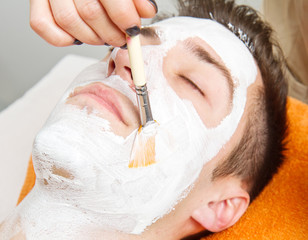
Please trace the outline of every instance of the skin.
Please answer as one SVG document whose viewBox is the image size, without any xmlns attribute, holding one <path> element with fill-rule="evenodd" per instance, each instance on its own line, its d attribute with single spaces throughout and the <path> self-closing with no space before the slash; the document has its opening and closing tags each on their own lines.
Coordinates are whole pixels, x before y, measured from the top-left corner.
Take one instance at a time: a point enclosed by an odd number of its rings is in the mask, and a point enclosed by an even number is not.
<svg viewBox="0 0 308 240">
<path fill-rule="evenodd" d="M 156 10 L 154 6 L 150 1 L 144 0 L 119 0 L 115 1 L 101 0 L 30 0 L 30 24 L 33 30 L 41 37 L 49 43 L 55 46 L 70 46 L 77 39 L 84 43 L 94 45 L 102 45 L 106 43 L 115 46 L 123 46 L 125 43 L 125 30 L 135 26 L 141 26 L 141 18 L 151 18 L 155 16 Z"/>
<path fill-rule="evenodd" d="M 254 100 L 253 93 L 258 88 L 263 87 L 259 70 L 254 83 L 250 85 L 247 91 L 247 102 L 244 113 L 235 132 L 231 138 L 214 158 L 205 164 L 189 195 L 175 206 L 174 210 L 147 228 L 142 234 L 138 235 L 102 231 L 98 229 L 94 229 L 89 226 L 84 226 L 85 235 L 80 237 L 85 240 L 88 236 L 106 239 L 144 239 L 165 239 L 176 240 L 199 232 L 205 229 L 215 232 L 221 231 L 235 224 L 245 212 L 249 204 L 248 187 L 239 179 L 232 176 L 212 181 L 212 172 L 219 163 L 228 156 L 243 135 L 248 116 L 248 110 Z M 220 70 L 208 63 L 202 62 L 185 48 L 189 41 L 198 45 L 209 53 L 213 59 L 222 64 L 221 59 L 207 43 L 198 38 L 190 38 L 180 42 L 168 52 L 164 59 L 163 72 L 169 84 L 180 97 L 191 101 L 206 126 L 215 126 L 231 111 L 230 100 L 232 94 L 228 87 L 226 76 L 222 74 Z M 67 102 L 81 108 L 87 107 L 91 111 L 95 109 L 98 115 L 110 121 L 113 129 L 121 129 L 118 133 L 125 137 L 140 125 L 136 107 L 115 89 L 111 89 L 106 86 L 92 84 L 74 89 L 76 93 L 88 88 L 102 88 L 106 94 L 112 94 L 122 118 L 114 110 L 110 109 L 110 103 L 101 101 L 86 94 L 74 94 L 70 96 Z M 130 65 L 127 50 L 119 49 L 115 59 L 109 62 L 109 68 L 108 75 L 118 74 L 133 87 L 130 71 Z M 161 43 L 149 36 L 142 38 L 142 45 L 153 45 Z M 24 239 L 24 235 L 20 233 L 12 239 Z M 189 61 L 181 61 L 181 59 L 189 59 Z"/>
</svg>

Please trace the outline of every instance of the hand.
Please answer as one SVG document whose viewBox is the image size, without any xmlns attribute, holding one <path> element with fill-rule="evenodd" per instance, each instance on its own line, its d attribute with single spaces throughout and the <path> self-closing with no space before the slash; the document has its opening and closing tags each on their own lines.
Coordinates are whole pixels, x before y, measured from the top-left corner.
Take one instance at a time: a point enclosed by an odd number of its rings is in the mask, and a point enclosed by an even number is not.
<svg viewBox="0 0 308 240">
<path fill-rule="evenodd" d="M 141 23 L 141 18 L 149 18 L 154 17 L 157 11 L 157 6 L 154 0 L 30 0 L 30 25 L 35 32 L 49 43 L 55 46 L 68 46 L 74 44 L 81 44 L 80 41 L 87 44 L 96 45 L 100 45 L 107 44 L 119 47 L 125 45 L 125 31 L 136 26 L 140 27 Z"/>
</svg>

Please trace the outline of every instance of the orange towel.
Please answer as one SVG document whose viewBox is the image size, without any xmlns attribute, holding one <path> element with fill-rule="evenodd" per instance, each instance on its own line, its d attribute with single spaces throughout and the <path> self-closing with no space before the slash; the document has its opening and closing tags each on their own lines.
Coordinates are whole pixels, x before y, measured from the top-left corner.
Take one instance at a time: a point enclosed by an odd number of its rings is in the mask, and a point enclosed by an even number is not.
<svg viewBox="0 0 308 240">
<path fill-rule="evenodd" d="M 25 181 L 23 185 L 22 189 L 19 196 L 17 205 L 23 200 L 32 189 L 33 188 L 35 183 L 36 177 L 34 170 L 32 159 L 32 157 L 31 157 L 29 162 L 26 176 Z"/>
<path fill-rule="evenodd" d="M 308 240 L 308 106 L 294 99 L 289 98 L 288 103 L 289 129 L 287 159 L 269 184 L 260 195 L 250 206 L 242 218 L 232 227 L 222 232 L 204 238 L 201 240 L 221 240 L 225 239 L 232 240 L 246 240 L 250 239 L 257 240 Z M 20 196 L 18 203 L 31 191 L 35 181 L 35 175 L 32 163 L 30 159 L 27 176 L 23 187 Z"/>
</svg>

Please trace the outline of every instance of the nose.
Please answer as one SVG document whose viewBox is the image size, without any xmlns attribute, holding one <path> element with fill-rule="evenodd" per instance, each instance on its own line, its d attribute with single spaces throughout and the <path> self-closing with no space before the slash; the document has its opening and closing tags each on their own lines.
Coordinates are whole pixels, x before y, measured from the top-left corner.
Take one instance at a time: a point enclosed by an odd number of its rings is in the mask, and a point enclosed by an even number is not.
<svg viewBox="0 0 308 240">
<path fill-rule="evenodd" d="M 120 48 L 112 50 L 114 51 L 111 55 L 108 65 L 108 76 L 113 75 L 119 75 L 121 78 L 129 83 L 130 87 L 134 89 L 134 85 L 133 83 L 131 70 L 129 58 L 128 51 L 127 49 L 123 49 Z"/>
</svg>

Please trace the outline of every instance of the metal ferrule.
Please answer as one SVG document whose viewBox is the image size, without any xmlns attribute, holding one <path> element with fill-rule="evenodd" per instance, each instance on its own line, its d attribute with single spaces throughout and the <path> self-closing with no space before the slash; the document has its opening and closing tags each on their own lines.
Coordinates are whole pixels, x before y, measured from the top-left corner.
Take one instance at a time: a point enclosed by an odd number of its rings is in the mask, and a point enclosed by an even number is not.
<svg viewBox="0 0 308 240">
<path fill-rule="evenodd" d="M 142 126 L 145 126 L 147 122 L 153 121 L 153 118 L 150 105 L 147 88 L 146 84 L 142 86 L 135 86 L 137 97 L 138 104 L 140 112 L 140 117 Z"/>
</svg>

